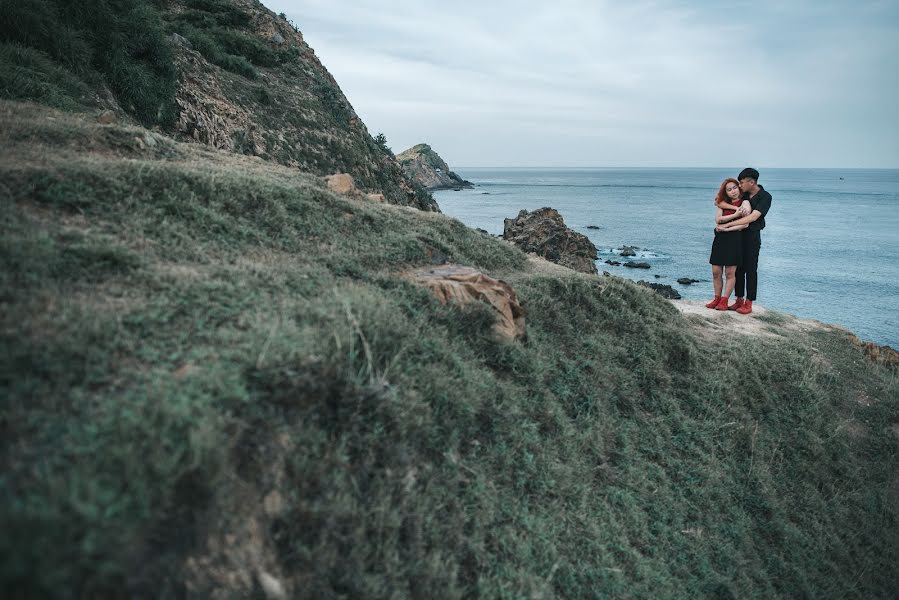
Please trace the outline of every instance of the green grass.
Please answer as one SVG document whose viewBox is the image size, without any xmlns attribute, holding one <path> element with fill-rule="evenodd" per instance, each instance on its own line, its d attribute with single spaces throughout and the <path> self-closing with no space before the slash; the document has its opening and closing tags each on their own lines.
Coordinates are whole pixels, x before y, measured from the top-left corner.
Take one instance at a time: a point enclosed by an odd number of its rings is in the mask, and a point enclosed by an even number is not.
<svg viewBox="0 0 899 600">
<path fill-rule="evenodd" d="M 895 592 L 898 559 L 896 477 L 899 388 L 893 371 L 871 364 L 841 333 L 828 331 L 779 337 L 706 340 L 662 298 L 627 281 L 581 275 L 551 276 L 531 272 L 522 253 L 444 216 L 339 198 L 297 171 L 175 144 L 153 151 L 122 143 L 140 131 L 96 126 L 7 103 L 0 105 L 0 188 L 10 192 L 0 238 L 0 396 L 3 400 L 0 490 L 0 587 L 6 597 L 212 597 L 253 597 L 255 570 L 273 572 L 296 595 L 319 597 L 888 598 Z M 498 341 L 489 332 L 494 317 L 485 306 L 443 306 L 403 274 L 438 253 L 511 282 L 528 312 L 526 341 Z M 274 491 L 281 501 L 265 508 Z"/>
<path fill-rule="evenodd" d="M 211 68 L 226 100 L 247 108 L 266 143 L 265 159 L 319 174 L 351 172 L 362 190 L 383 193 L 389 202 L 437 210 L 433 197 L 424 189 L 411 188 L 389 151 L 378 145 L 358 123 L 350 103 L 317 60 L 307 58 L 308 47 L 294 37 L 277 46 L 258 33 L 247 5 L 226 0 L 191 0 L 181 3 L 158 0 L 99 0 L 87 3 L 58 0 L 9 1 L 0 15 L 0 99 L 35 101 L 56 108 L 73 111 L 107 108 L 123 109 L 146 126 L 157 126 L 172 132 L 179 113 L 175 99 L 179 74 L 169 35 L 176 33 L 184 37 L 208 62 L 222 69 Z M 256 154 L 257 144 L 240 142 L 245 132 L 235 131 L 232 136 L 236 151 Z M 198 73 L 186 72 L 188 80 L 211 69 L 201 62 Z"/>
<path fill-rule="evenodd" d="M 0 55 L 0 77 L 2 97 L 10 99 L 28 99 L 46 103 L 59 108 L 71 109 L 86 103 L 85 86 L 95 90 L 103 82 L 109 87 L 123 107 L 145 125 L 170 125 L 176 117 L 175 93 L 177 74 L 158 10 L 160 2 L 144 0 L 99 0 L 89 3 L 58 0 L 31 0 L 7 2 L 0 18 L 0 37 L 4 50 Z"/>
</svg>

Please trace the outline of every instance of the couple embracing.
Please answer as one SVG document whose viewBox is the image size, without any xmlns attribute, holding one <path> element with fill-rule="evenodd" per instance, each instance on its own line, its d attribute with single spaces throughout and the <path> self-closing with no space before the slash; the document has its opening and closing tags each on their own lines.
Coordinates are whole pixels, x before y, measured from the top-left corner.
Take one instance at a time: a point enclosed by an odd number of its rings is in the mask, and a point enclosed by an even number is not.
<svg viewBox="0 0 899 600">
<path fill-rule="evenodd" d="M 744 315 L 752 312 L 752 302 L 756 300 L 758 279 L 757 270 L 761 239 L 761 231 L 765 226 L 765 216 L 770 208 L 773 197 L 758 184 L 759 172 L 751 167 L 741 171 L 737 179 L 729 178 L 723 181 L 715 198 L 716 212 L 716 223 L 715 236 L 709 261 L 712 266 L 714 299 L 705 307 L 720 310 L 732 310 Z M 736 291 L 736 301 L 729 305 L 730 293 Z M 725 279 L 722 284 L 722 274 Z"/>
</svg>

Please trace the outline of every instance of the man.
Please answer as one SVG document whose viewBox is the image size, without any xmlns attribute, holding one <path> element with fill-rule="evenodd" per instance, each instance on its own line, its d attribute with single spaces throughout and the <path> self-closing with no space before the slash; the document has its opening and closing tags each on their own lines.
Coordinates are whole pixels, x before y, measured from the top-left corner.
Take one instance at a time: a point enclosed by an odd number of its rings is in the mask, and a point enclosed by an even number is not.
<svg viewBox="0 0 899 600">
<path fill-rule="evenodd" d="M 743 315 L 752 313 L 752 302 L 756 300 L 758 278 L 757 274 L 758 260 L 761 243 L 761 231 L 765 226 L 765 216 L 770 208 L 773 197 L 758 184 L 759 172 L 753 168 L 745 168 L 740 172 L 738 179 L 744 200 L 749 200 L 751 212 L 747 215 L 718 228 L 721 231 L 744 229 L 742 237 L 742 250 L 743 260 L 741 265 L 737 267 L 735 289 L 736 301 L 727 308 Z"/>
</svg>

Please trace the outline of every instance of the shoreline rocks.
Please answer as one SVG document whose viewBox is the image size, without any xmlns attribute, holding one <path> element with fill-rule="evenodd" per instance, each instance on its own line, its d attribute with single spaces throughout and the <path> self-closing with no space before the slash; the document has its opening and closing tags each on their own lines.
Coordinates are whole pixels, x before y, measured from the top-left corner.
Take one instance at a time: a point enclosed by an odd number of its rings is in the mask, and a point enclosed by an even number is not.
<svg viewBox="0 0 899 600">
<path fill-rule="evenodd" d="M 640 262 L 630 261 L 625 263 L 624 261 L 623 266 L 633 268 L 650 269 L 652 266 L 645 262 Z"/>
<path fill-rule="evenodd" d="M 667 299 L 682 299 L 681 295 L 670 285 L 651 282 L 641 280 L 637 282 L 637 284 L 651 289 L 658 293 Z"/>
<path fill-rule="evenodd" d="M 550 261 L 580 272 L 596 275 L 598 271 L 595 262 L 598 257 L 597 249 L 587 237 L 568 228 L 558 211 L 547 206 L 531 212 L 522 209 L 514 219 L 505 219 L 503 238 L 513 243 L 527 253 L 533 253 Z"/>
</svg>

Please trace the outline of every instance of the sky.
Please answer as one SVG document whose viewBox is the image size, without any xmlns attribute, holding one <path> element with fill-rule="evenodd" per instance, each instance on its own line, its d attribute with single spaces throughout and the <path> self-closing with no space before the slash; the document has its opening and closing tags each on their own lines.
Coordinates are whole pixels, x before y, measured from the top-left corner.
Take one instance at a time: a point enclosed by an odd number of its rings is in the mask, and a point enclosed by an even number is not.
<svg viewBox="0 0 899 600">
<path fill-rule="evenodd" d="M 268 8 L 293 20 L 326 68 L 330 71 L 373 136 L 383 132 L 395 153 L 422 142 L 430 144 L 452 168 L 475 167 L 731 167 L 749 164 L 760 167 L 899 168 L 899 0 L 809 0 L 733 2 L 660 0 L 606 1 L 554 0 L 550 2 L 469 0 L 400 2 L 365 0 L 262 0 Z"/>
</svg>

